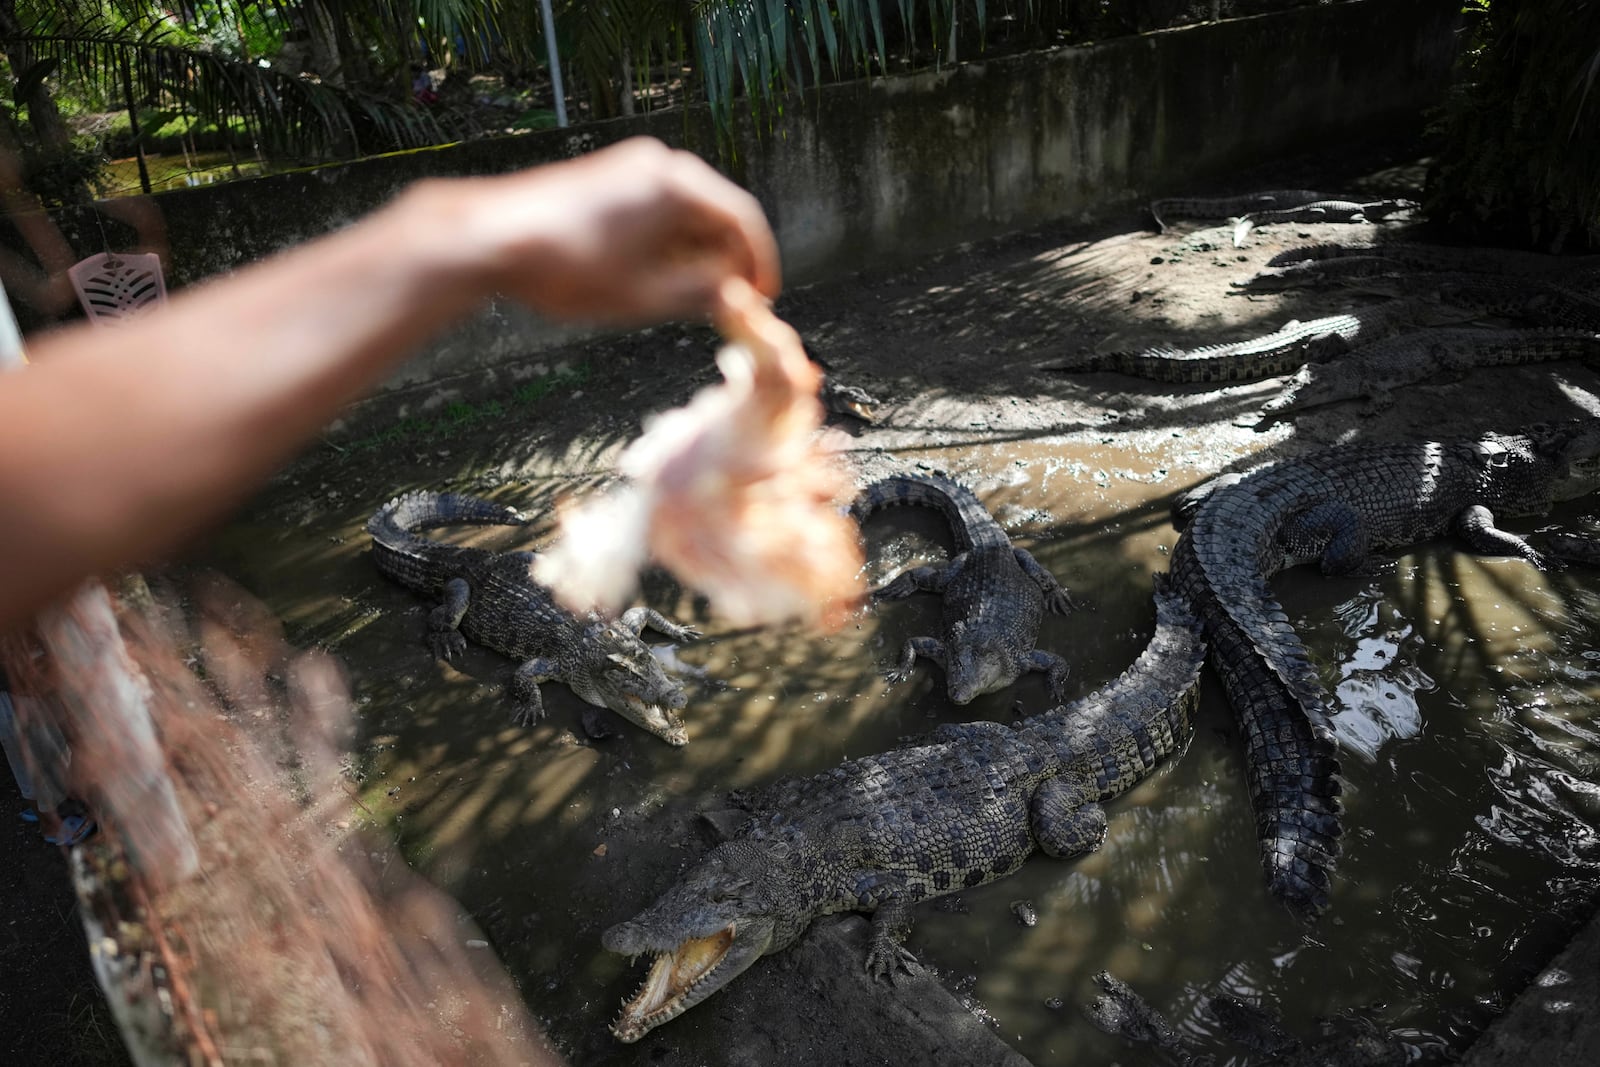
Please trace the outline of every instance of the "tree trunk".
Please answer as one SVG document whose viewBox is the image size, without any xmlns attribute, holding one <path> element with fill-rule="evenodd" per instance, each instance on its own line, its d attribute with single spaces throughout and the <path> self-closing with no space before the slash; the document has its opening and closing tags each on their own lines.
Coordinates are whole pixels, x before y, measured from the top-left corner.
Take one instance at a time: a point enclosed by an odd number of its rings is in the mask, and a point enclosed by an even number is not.
<svg viewBox="0 0 1600 1067">
<path fill-rule="evenodd" d="M 38 62 L 38 57 L 25 40 L 27 35 L 16 15 L 16 0 L 0 0 L 0 35 L 6 38 L 5 52 L 13 75 L 26 82 L 24 94 L 16 103 L 27 108 L 34 143 L 22 145 L 26 173 L 34 174 L 54 170 L 59 172 L 59 177 L 46 192 L 69 203 L 89 203 L 93 197 L 88 184 L 70 168 L 60 166 L 72 158 L 71 132 L 61 117 L 44 78 L 25 79 L 24 75 Z"/>
</svg>

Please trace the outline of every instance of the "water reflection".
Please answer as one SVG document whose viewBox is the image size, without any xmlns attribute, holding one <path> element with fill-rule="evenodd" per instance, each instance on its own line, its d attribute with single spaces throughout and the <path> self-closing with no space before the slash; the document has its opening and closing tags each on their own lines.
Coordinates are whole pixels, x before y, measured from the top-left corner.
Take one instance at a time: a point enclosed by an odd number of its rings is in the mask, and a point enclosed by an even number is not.
<svg viewBox="0 0 1600 1067">
<path fill-rule="evenodd" d="M 1416 693 L 1434 690 L 1435 681 L 1416 665 L 1415 656 L 1422 639 L 1413 626 L 1397 618 L 1377 591 L 1364 591 L 1334 609 L 1334 617 L 1346 639 L 1354 641 L 1352 649 L 1335 666 L 1337 681 L 1333 687 L 1332 726 L 1342 751 L 1374 760 L 1386 741 L 1417 736 L 1423 729 L 1422 711 Z"/>
</svg>

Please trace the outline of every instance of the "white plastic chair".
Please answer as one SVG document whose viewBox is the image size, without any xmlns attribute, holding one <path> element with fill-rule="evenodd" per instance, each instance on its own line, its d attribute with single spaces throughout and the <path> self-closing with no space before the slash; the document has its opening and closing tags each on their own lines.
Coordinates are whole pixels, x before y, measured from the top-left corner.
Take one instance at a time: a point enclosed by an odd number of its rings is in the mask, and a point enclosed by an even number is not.
<svg viewBox="0 0 1600 1067">
<path fill-rule="evenodd" d="M 151 253 L 121 253 L 107 252 L 90 256 L 69 268 L 68 274 L 89 321 L 98 325 L 116 325 L 137 316 L 147 309 L 165 302 L 166 292 L 159 254 Z"/>
</svg>

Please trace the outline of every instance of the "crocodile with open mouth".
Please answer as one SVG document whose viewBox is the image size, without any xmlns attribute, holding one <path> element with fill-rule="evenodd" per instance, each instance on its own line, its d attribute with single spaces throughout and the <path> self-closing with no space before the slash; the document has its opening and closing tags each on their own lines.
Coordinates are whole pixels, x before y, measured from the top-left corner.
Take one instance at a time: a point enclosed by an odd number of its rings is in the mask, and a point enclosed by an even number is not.
<svg viewBox="0 0 1600 1067">
<path fill-rule="evenodd" d="M 751 816 L 737 836 L 718 846 L 649 908 L 603 933 L 604 947 L 619 954 L 652 956 L 649 973 L 611 1028 L 617 1038 L 630 1043 L 724 988 L 761 957 L 793 944 L 815 918 L 847 910 L 873 913 L 866 968 L 877 978 L 910 967 L 911 955 L 899 944 L 911 928 L 916 902 L 996 880 L 1015 872 L 1036 849 L 1060 858 L 1098 849 L 1108 828 L 1104 803 L 1139 783 L 1162 762 L 1182 752 L 1191 738 L 1198 678 L 1205 654 L 1198 623 L 1185 601 L 1156 580 L 1157 627 L 1149 646 L 1125 673 L 1086 698 L 1008 725 L 988 721 L 943 725 L 920 743 L 848 762 L 816 776 L 771 785 L 750 804 Z"/>
</svg>

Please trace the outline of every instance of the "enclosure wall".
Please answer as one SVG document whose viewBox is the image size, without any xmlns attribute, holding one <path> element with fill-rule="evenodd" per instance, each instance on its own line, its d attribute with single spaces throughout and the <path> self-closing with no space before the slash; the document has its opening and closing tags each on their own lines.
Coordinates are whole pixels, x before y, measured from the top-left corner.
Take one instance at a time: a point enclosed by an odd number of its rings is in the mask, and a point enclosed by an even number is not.
<svg viewBox="0 0 1600 1067">
<path fill-rule="evenodd" d="M 170 245 L 169 282 L 182 286 L 350 222 L 418 177 L 491 173 L 570 156 L 637 134 L 649 134 L 712 159 L 760 197 L 778 233 L 790 285 L 910 260 L 930 251 L 1051 221 L 1088 219 L 1155 195 L 1238 190 L 1232 176 L 1248 166 L 1312 146 L 1322 149 L 1420 130 L 1425 109 L 1442 99 L 1455 53 L 1460 0 L 1351 1 L 962 65 L 944 71 L 851 82 L 797 95 L 760 120 L 744 114 L 720 146 L 707 109 L 694 108 L 397 154 L 346 164 L 157 194 Z M 413 414 L 467 392 L 479 396 L 536 372 L 540 351 L 572 336 L 550 329 L 516 306 L 497 304 L 421 352 L 366 409 Z M 59 221 L 83 254 L 102 250 L 101 226 L 66 212 Z"/>
</svg>

